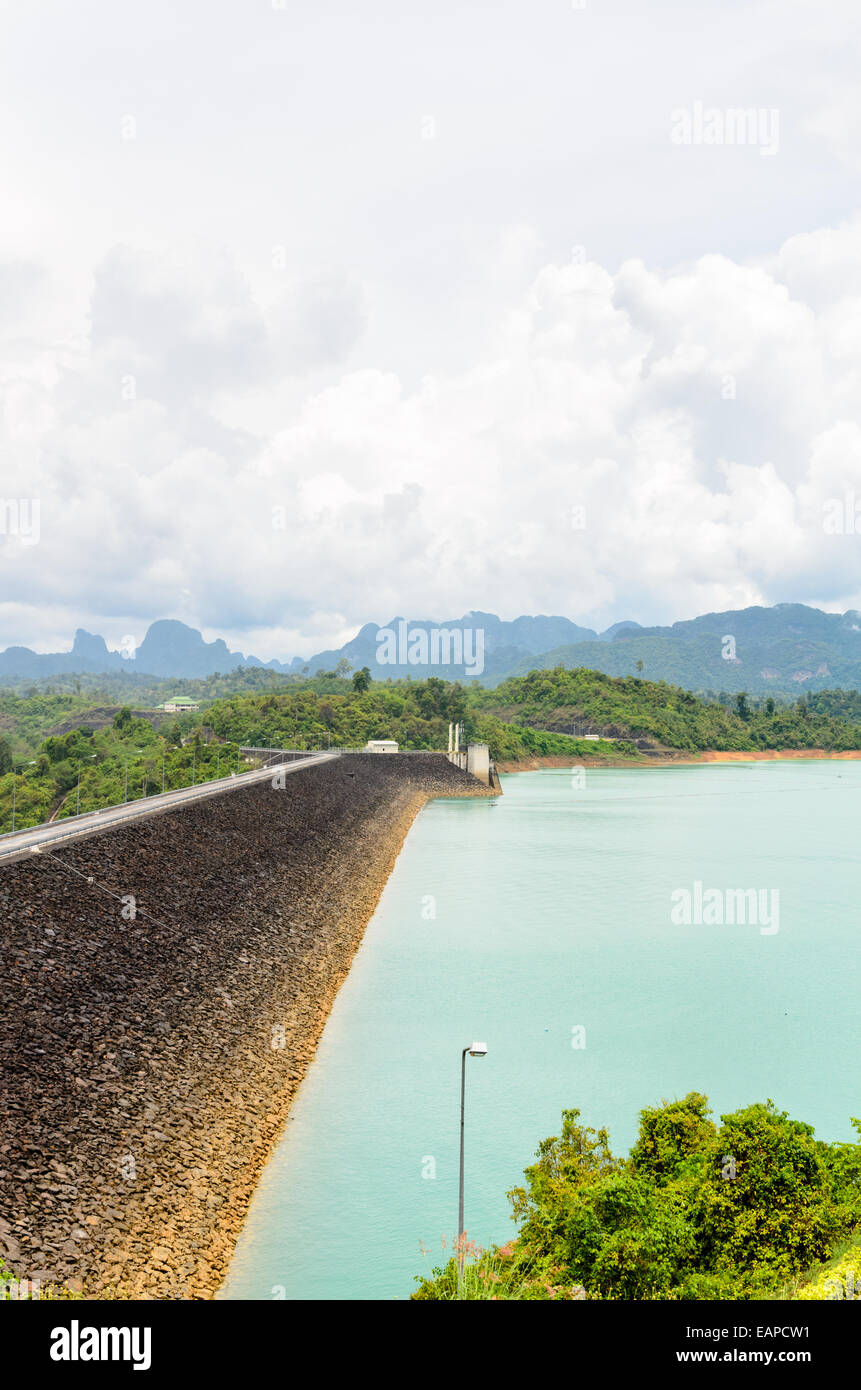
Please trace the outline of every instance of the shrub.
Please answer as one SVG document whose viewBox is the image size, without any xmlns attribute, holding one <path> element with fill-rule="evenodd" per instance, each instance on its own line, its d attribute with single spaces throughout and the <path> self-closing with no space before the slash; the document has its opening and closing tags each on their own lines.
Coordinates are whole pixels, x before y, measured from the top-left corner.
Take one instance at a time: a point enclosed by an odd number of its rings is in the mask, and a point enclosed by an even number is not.
<svg viewBox="0 0 861 1390">
<path fill-rule="evenodd" d="M 466 1271 L 459 1291 L 455 1260 L 420 1282 L 415 1299 L 481 1298 L 546 1299 L 561 1298 L 723 1300 L 774 1297 L 776 1286 L 797 1280 L 810 1265 L 827 1258 L 861 1219 L 861 1144 L 828 1144 L 815 1140 L 812 1126 L 792 1119 L 768 1101 L 722 1116 L 719 1129 L 710 1119 L 707 1098 L 697 1092 L 641 1111 L 638 1137 L 627 1160 L 611 1153 L 607 1131 L 582 1127 L 577 1110 L 563 1111 L 561 1134 L 544 1140 L 525 1175 L 526 1183 L 509 1194 L 520 1233 L 511 1246 L 480 1253 Z M 845 1274 L 840 1265 L 831 1282 Z"/>
</svg>

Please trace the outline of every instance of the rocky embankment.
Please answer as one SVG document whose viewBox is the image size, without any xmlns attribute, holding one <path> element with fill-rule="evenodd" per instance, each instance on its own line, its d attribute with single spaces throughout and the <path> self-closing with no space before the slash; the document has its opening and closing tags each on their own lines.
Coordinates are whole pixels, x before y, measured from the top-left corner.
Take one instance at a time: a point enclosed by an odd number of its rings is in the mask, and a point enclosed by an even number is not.
<svg viewBox="0 0 861 1390">
<path fill-rule="evenodd" d="M 256 1183 L 410 824 L 424 802 L 434 796 L 489 795 L 484 787 L 440 757 L 358 755 L 287 775 L 282 789 L 248 787 L 0 870 L 0 981 L 3 1015 L 0 1043 L 0 1255 L 19 1277 L 64 1282 L 90 1296 L 176 1299 L 212 1296 L 223 1276 Z"/>
</svg>

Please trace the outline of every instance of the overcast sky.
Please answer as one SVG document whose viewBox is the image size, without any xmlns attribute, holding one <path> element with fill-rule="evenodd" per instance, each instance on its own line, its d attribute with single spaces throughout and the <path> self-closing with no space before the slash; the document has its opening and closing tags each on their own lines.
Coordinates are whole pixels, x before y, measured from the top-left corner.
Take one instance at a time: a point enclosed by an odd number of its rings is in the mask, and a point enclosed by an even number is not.
<svg viewBox="0 0 861 1390">
<path fill-rule="evenodd" d="M 666 623 L 713 609 L 788 601 L 861 609 L 861 538 L 823 520 L 861 481 L 861 13 L 856 0 L 587 1 L 313 0 L 4 0 L 0 5 L 0 357 L 3 526 L 0 542 L 0 644 L 66 649 L 75 627 L 139 641 L 152 619 L 175 616 L 260 657 L 306 655 L 394 616 L 451 618 L 469 610 L 562 614 L 599 629 L 623 618 Z M 40 502 L 35 530 L 19 506 L 17 528 L 8 502 Z"/>
</svg>

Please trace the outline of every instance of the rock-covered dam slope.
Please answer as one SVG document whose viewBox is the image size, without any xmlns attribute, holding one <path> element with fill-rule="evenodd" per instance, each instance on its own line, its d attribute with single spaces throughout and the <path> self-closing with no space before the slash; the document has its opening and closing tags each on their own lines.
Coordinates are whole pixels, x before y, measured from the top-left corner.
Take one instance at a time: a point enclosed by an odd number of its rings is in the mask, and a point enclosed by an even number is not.
<svg viewBox="0 0 861 1390">
<path fill-rule="evenodd" d="M 0 1256 L 19 1276 L 70 1283 L 91 1296 L 176 1299 L 210 1297 L 221 1282 L 252 1193 L 405 835 L 418 809 L 432 796 L 489 795 L 483 786 L 438 755 L 357 755 L 289 774 L 282 788 L 251 786 L 0 870 L 0 981 L 3 1015 L 0 1052 Z M 137 916 L 128 921 L 132 894 Z"/>
</svg>

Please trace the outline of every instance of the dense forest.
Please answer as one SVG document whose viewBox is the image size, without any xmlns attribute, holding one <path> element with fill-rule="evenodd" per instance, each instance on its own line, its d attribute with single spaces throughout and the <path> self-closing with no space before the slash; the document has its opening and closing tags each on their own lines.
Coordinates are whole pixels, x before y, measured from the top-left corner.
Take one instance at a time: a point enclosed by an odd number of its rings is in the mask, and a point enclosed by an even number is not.
<svg viewBox="0 0 861 1390">
<path fill-rule="evenodd" d="M 558 732 L 595 732 L 644 741 L 653 747 L 693 751 L 708 749 L 750 751 L 769 749 L 821 748 L 836 751 L 861 747 L 861 697 L 858 692 L 835 691 L 805 696 L 790 704 L 780 704 L 771 697 L 752 699 L 744 692 L 717 701 L 706 701 L 681 688 L 632 676 L 615 678 L 587 669 L 566 669 L 561 667 L 507 680 L 493 690 L 471 691 L 472 708 L 479 708 L 499 718 Z"/>
<path fill-rule="evenodd" d="M 2 707 L 6 733 L 0 737 L 0 833 L 34 824 L 141 797 L 211 779 L 250 765 L 240 760 L 239 745 L 294 748 L 361 747 L 370 737 L 395 737 L 405 749 L 445 749 L 449 722 L 462 722 L 466 738 L 489 742 L 496 757 L 513 760 L 546 755 L 570 757 L 573 762 L 602 751 L 609 760 L 637 756 L 634 746 L 625 742 L 592 744 L 561 734 L 506 723 L 472 708 L 465 688 L 438 680 L 373 685 L 362 671 L 350 680 L 332 673 L 319 676 L 291 693 L 243 694 L 212 702 L 199 713 L 149 716 L 129 709 L 88 711 L 79 696 L 6 697 Z"/>
<path fill-rule="evenodd" d="M 236 744 L 207 742 L 198 728 L 184 736 L 176 720 L 156 729 L 150 721 L 135 717 L 128 708 L 122 708 L 107 727 L 95 730 L 86 726 L 44 739 L 28 758 L 14 762 L 7 741 L 0 737 L 0 834 L 16 829 L 150 796 L 165 790 L 191 785 L 241 770 L 240 754 Z"/>
<path fill-rule="evenodd" d="M 3 692 L 0 696 L 0 832 L 11 829 L 14 805 L 16 828 L 129 799 L 203 780 L 240 768 L 239 746 L 315 748 L 363 746 L 369 738 L 392 737 L 405 749 L 445 749 L 450 722 L 461 723 L 465 740 L 487 742 L 496 761 L 518 761 L 545 756 L 569 758 L 573 764 L 596 756 L 610 763 L 668 751 L 800 749 L 861 749 L 861 694 L 854 691 L 820 692 L 787 704 L 744 694 L 707 702 L 680 688 L 632 676 L 613 678 L 592 670 L 557 668 L 507 680 L 493 691 L 438 679 L 373 682 L 367 668 L 351 672 L 347 661 L 312 678 L 275 676 L 254 669 L 194 682 L 159 682 L 149 698 L 152 706 L 187 687 L 201 686 L 201 710 L 177 717 L 156 711 L 143 699 L 136 710 L 109 703 L 109 690 L 99 689 L 100 704 L 86 691 Z"/>
<path fill-rule="evenodd" d="M 449 723 L 462 723 L 466 741 L 487 741 L 496 760 L 512 760 L 545 755 L 580 757 L 596 749 L 591 745 L 564 733 L 523 726 L 475 707 L 472 691 L 431 676 L 425 681 L 372 683 L 365 672 L 356 672 L 352 681 L 331 676 L 318 677 L 293 694 L 239 695 L 210 705 L 201 717 L 217 736 L 252 745 L 296 747 L 361 747 L 370 738 L 392 737 L 403 747 L 413 749 L 445 749 Z M 635 756 L 635 748 L 630 744 L 601 746 L 609 757 Z"/>
<path fill-rule="evenodd" d="M 417 1278 L 416 1300 L 481 1299 L 560 1301 L 577 1299 L 642 1300 L 657 1299 L 708 1300 L 771 1298 L 852 1298 L 861 1286 L 861 1144 L 816 1141 L 813 1128 L 776 1109 L 772 1102 L 751 1105 L 713 1121 L 705 1095 L 694 1094 L 641 1111 L 638 1138 L 627 1159 L 612 1154 L 607 1130 L 582 1127 L 577 1109 L 563 1112 L 561 1133 L 542 1142 L 524 1183 L 509 1194 L 518 1236 L 507 1244 L 482 1251 L 467 1244 L 427 1278 Z M 466 1265 L 458 1288 L 458 1253 Z M 861 1140 L 861 1120 L 852 1121 Z"/>
<path fill-rule="evenodd" d="M 266 668 L 239 666 L 228 672 L 197 678 L 179 678 L 124 672 L 82 673 L 62 673 L 39 677 L 4 675 L 0 681 L 0 710 L 9 698 L 76 697 L 90 704 L 130 704 L 144 706 L 156 705 L 170 696 L 185 696 L 197 700 L 209 700 L 244 690 L 280 690 L 303 684 L 307 673 L 281 674 Z"/>
</svg>

